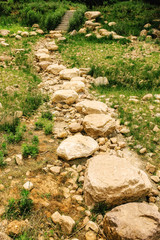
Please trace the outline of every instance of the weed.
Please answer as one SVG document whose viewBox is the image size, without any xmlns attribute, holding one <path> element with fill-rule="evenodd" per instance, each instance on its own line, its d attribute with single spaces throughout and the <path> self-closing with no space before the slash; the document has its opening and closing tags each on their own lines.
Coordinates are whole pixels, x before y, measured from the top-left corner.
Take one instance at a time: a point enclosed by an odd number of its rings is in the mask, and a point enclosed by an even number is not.
<svg viewBox="0 0 160 240">
<path fill-rule="evenodd" d="M 19 217 L 23 217 L 24 218 L 29 215 L 33 207 L 33 202 L 29 197 L 28 199 L 29 191 L 25 190 L 22 190 L 21 193 L 21 198 L 19 199 L 10 199 L 8 205 L 6 209 L 6 211 L 5 215 L 7 219 L 15 219 Z"/>
<path fill-rule="evenodd" d="M 104 216 L 107 210 L 108 210 L 107 206 L 105 202 L 99 202 L 101 203 L 96 203 L 94 207 L 91 211 L 92 213 L 97 214 L 102 214 Z"/>
<path fill-rule="evenodd" d="M 53 114 L 49 111 L 45 111 L 47 112 L 42 112 L 41 117 L 45 119 L 52 120 L 53 118 Z"/>
<path fill-rule="evenodd" d="M 44 127 L 44 131 L 46 135 L 48 135 L 52 133 L 52 123 L 47 123 Z"/>
<path fill-rule="evenodd" d="M 32 144 L 23 144 L 22 147 L 22 154 L 24 158 L 26 158 L 30 156 L 34 158 L 36 158 L 39 152 L 39 150 L 38 145 L 39 141 L 37 136 L 34 136 L 32 142 Z"/>
<path fill-rule="evenodd" d="M 6 165 L 6 163 L 4 161 L 4 155 L 2 151 L 0 151 L 0 168 L 4 168 Z"/>
<path fill-rule="evenodd" d="M 14 240 L 33 240 L 33 238 L 30 238 L 27 233 L 28 232 L 24 232 L 24 233 Z"/>
<path fill-rule="evenodd" d="M 44 123 L 42 119 L 40 119 L 36 122 L 35 123 L 35 130 L 39 130 L 43 129 Z"/>
</svg>

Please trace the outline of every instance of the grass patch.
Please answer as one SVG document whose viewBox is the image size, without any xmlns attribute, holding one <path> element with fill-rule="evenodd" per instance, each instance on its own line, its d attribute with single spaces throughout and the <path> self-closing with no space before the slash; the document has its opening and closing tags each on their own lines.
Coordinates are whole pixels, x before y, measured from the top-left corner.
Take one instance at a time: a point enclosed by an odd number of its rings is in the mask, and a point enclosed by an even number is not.
<svg viewBox="0 0 160 240">
<path fill-rule="evenodd" d="M 128 137 L 129 141 L 128 143 L 130 147 L 139 153 L 140 148 L 147 148 L 147 153 L 151 153 L 153 162 L 159 165 L 160 161 L 160 131 L 156 132 L 153 130 L 156 125 L 160 130 L 160 118 L 155 115 L 160 112 L 159 103 L 155 102 L 155 98 L 147 101 L 142 101 L 143 96 L 148 93 L 148 91 L 140 90 L 134 90 L 122 88 L 109 88 L 104 86 L 102 87 L 94 87 L 93 89 L 97 91 L 101 95 L 106 95 L 106 98 L 109 98 L 111 106 L 114 108 L 114 106 L 118 105 L 117 111 L 120 119 L 120 123 L 127 126 L 130 130 L 130 133 L 125 136 Z M 136 96 L 139 101 L 138 103 L 129 102 L 130 96 Z M 160 94 L 160 90 L 150 90 L 150 93 L 155 94 Z"/>
<path fill-rule="evenodd" d="M 32 140 L 32 143 L 30 144 L 26 143 L 22 145 L 22 154 L 24 158 L 28 158 L 30 156 L 34 158 L 36 158 L 39 152 L 39 150 L 38 145 L 39 141 L 37 136 L 34 136 Z"/>
<path fill-rule="evenodd" d="M 35 130 L 41 130 L 43 129 L 45 133 L 45 135 L 47 135 L 52 134 L 53 122 L 53 114 L 49 111 L 45 111 L 47 112 L 42 112 L 41 117 L 37 120 L 39 121 L 35 122 Z"/>
<path fill-rule="evenodd" d="M 20 217 L 23 217 L 25 219 L 30 213 L 33 207 L 33 201 L 28 197 L 29 193 L 30 192 L 26 190 L 22 190 L 20 195 L 21 195 L 20 199 L 10 199 L 8 205 L 6 209 L 5 217 L 8 219 L 16 219 Z"/>
<path fill-rule="evenodd" d="M 119 87 L 127 87 L 135 89 L 157 89 L 160 85 L 160 67 L 158 63 L 160 61 L 159 48 L 158 46 L 150 43 L 139 42 L 133 43 L 129 43 L 125 42 L 125 44 L 118 41 L 112 40 L 105 38 L 101 39 L 97 39 L 94 37 L 87 39 L 82 35 L 78 34 L 77 36 L 72 37 L 68 37 L 66 43 L 60 43 L 60 51 L 63 58 L 66 63 L 71 67 L 90 67 L 91 69 L 90 74 L 95 77 L 102 76 L 106 76 L 108 79 L 111 86 L 115 85 Z"/>
</svg>

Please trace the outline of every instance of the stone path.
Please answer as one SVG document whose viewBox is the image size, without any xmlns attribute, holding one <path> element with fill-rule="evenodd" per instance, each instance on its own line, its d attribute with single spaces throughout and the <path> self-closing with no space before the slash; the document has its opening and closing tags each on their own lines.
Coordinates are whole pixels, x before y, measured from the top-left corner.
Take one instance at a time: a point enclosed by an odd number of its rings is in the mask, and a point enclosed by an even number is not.
<svg viewBox="0 0 160 240">
<path fill-rule="evenodd" d="M 48 38 L 38 43 L 36 54 L 38 60 L 37 64 L 42 77 L 43 81 L 39 86 L 43 93 L 48 93 L 51 99 L 50 106 L 55 116 L 54 136 L 62 140 L 57 149 L 57 155 L 63 160 L 68 161 L 71 169 L 74 160 L 75 171 L 73 175 L 73 179 L 80 179 L 84 185 L 83 190 L 85 194 L 76 194 L 64 187 L 65 195 L 68 198 L 72 192 L 72 199 L 76 199 L 79 203 L 84 201 L 87 207 L 93 206 L 97 203 L 105 202 L 108 207 L 114 207 L 118 205 L 123 208 L 124 204 L 128 203 L 124 211 L 129 220 L 133 203 L 136 222 L 142 226 L 140 229 L 127 220 L 125 226 L 129 229 L 130 235 L 126 232 L 122 230 L 126 227 L 120 225 L 116 228 L 106 223 L 111 215 L 106 215 L 104 223 L 104 231 L 109 240 L 122 239 L 136 239 L 138 233 L 138 239 L 143 239 L 143 231 L 146 231 L 145 239 L 159 239 L 160 235 L 159 227 L 160 225 L 160 215 L 156 206 L 149 208 L 149 202 L 145 205 L 137 203 L 136 201 L 141 201 L 154 196 L 152 185 L 146 173 L 141 169 L 142 165 L 137 155 L 129 150 L 126 146 L 125 140 L 122 133 L 127 131 L 127 129 L 119 125 L 119 121 L 115 119 L 115 110 L 108 107 L 107 103 L 102 103 L 91 94 L 89 92 L 90 83 L 93 81 L 92 77 L 87 75 L 88 69 L 67 69 L 64 65 L 58 53 L 50 50 L 49 45 L 56 45 L 54 41 L 48 37 Z M 53 223 L 59 223 L 64 231 L 70 235 L 75 224 L 74 220 L 55 212 L 52 217 Z M 93 222 L 88 221 L 87 224 L 91 224 L 86 234 L 85 239 L 104 239 L 95 237 L 99 230 L 96 227 Z M 146 225 L 143 227 L 144 222 L 140 213 L 142 208 L 143 213 L 145 208 L 149 210 L 145 219 Z M 86 169 L 85 176 L 82 174 L 77 177 L 79 169 Z M 85 160 L 89 159 L 84 166 L 80 164 L 80 157 Z M 58 34 L 55 30 L 52 35 L 56 36 Z M 119 223 L 120 213 L 116 218 Z M 67 229 L 64 227 L 67 223 L 69 227 Z M 56 47 L 51 49 L 58 49 Z"/>
<path fill-rule="evenodd" d="M 76 10 L 70 10 L 66 11 L 66 12 L 62 19 L 61 23 L 57 26 L 55 30 L 58 31 L 67 31 L 69 26 L 69 22 L 71 18 L 72 18 L 75 11 Z"/>
</svg>

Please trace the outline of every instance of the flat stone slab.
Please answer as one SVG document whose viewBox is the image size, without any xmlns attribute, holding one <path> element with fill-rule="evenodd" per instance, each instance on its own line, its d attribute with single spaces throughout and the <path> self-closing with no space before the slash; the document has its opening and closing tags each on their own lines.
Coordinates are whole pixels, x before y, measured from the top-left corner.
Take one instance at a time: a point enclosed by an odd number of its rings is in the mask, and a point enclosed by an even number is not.
<svg viewBox="0 0 160 240">
<path fill-rule="evenodd" d="M 137 203 L 133 202 L 135 203 L 130 203 L 119 206 L 113 209 L 105 215 L 104 219 L 103 224 L 104 231 L 108 240 L 116 240 L 114 239 L 121 240 L 159 240 L 160 238 L 160 214 L 156 205 L 143 202 L 144 203 Z"/>
<path fill-rule="evenodd" d="M 57 152 L 58 156 L 66 160 L 71 160 L 79 158 L 87 157 L 91 155 L 96 151 L 97 151 L 99 147 L 96 141 L 92 138 L 88 136 L 84 136 L 80 134 L 76 134 L 76 135 L 69 137 L 63 141 L 62 141 L 57 150 Z"/>
<path fill-rule="evenodd" d="M 101 136 L 107 136 L 114 132 L 116 126 L 115 123 L 115 119 L 113 119 L 110 115 L 100 114 L 90 114 L 84 117 L 83 123 L 84 129 L 87 134 L 88 135 L 94 138 Z"/>
<path fill-rule="evenodd" d="M 72 69 L 66 69 L 61 71 L 60 74 L 59 73 L 61 79 L 66 80 L 70 80 L 75 77 L 78 77 L 79 75 L 79 69 L 74 68 Z"/>
<path fill-rule="evenodd" d="M 78 94 L 73 90 L 59 90 L 57 91 L 53 94 L 53 96 L 52 101 L 57 103 L 60 102 L 65 102 L 65 103 L 70 105 L 70 104 L 74 103 L 77 99 L 78 98 Z"/>
<path fill-rule="evenodd" d="M 67 68 L 66 67 L 62 65 L 54 64 L 52 64 L 47 67 L 47 72 L 50 73 L 57 75 L 63 70 Z"/>
<path fill-rule="evenodd" d="M 101 202 L 105 201 L 108 206 L 114 206 L 129 202 L 138 200 L 148 195 L 151 189 L 151 184 L 146 173 L 138 168 L 134 167 L 131 163 L 124 158 L 121 158 L 114 155 L 104 154 L 103 155 L 99 155 L 92 158 L 89 161 L 88 167 L 86 171 L 84 185 L 85 200 L 87 205 L 93 205 L 97 202 Z"/>
<path fill-rule="evenodd" d="M 90 19 L 94 19 L 100 16 L 101 16 L 101 12 L 97 11 L 89 11 L 85 12 L 85 17 L 90 20 Z"/>
<path fill-rule="evenodd" d="M 77 92 L 84 92 L 85 90 L 85 84 L 81 81 L 72 81 L 68 82 L 64 82 L 62 86 L 63 90 L 64 89 L 70 90 L 68 89 L 73 90 Z"/>
<path fill-rule="evenodd" d="M 107 105 L 102 102 L 98 101 L 85 100 L 83 101 L 82 101 L 76 104 L 76 108 L 78 111 L 79 112 L 85 114 L 85 115 L 90 114 L 97 114 L 106 113 L 108 109 Z"/>
</svg>

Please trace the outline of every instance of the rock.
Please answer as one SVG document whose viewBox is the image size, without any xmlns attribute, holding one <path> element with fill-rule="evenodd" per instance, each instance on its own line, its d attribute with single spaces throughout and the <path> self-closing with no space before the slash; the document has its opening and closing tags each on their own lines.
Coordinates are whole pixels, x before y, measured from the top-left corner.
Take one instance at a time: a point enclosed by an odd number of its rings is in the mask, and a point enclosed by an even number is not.
<svg viewBox="0 0 160 240">
<path fill-rule="evenodd" d="M 84 129 L 87 134 L 88 135 L 94 138 L 97 138 L 98 136 L 103 137 L 110 135 L 115 129 L 115 121 L 110 115 L 100 114 L 91 114 L 84 117 L 83 123 Z"/>
<path fill-rule="evenodd" d="M 83 130 L 83 126 L 80 124 L 76 122 L 72 123 L 69 125 L 69 128 L 70 132 L 74 133 L 81 132 Z"/>
<path fill-rule="evenodd" d="M 157 29 L 152 29 L 152 35 L 158 38 L 160 38 L 160 31 Z"/>
<path fill-rule="evenodd" d="M 51 59 L 49 54 L 43 53 L 38 53 L 35 55 L 39 61 L 50 61 Z"/>
<path fill-rule="evenodd" d="M 62 231 L 66 234 L 71 234 L 74 226 L 75 226 L 75 221 L 69 216 L 62 215 L 61 218 L 60 224 L 61 226 Z"/>
<path fill-rule="evenodd" d="M 146 148 L 142 148 L 142 150 L 141 148 L 139 152 L 142 154 L 146 153 L 147 151 L 147 149 Z"/>
<path fill-rule="evenodd" d="M 80 195 L 74 195 L 72 198 L 72 200 L 74 200 L 80 203 L 83 201 L 83 197 Z"/>
<path fill-rule="evenodd" d="M 92 230 L 97 233 L 98 233 L 98 226 L 95 222 L 91 221 L 89 221 L 86 226 L 85 229 L 87 231 L 91 229 Z"/>
<path fill-rule="evenodd" d="M 11 222 L 10 222 L 7 227 L 7 234 L 12 235 L 18 235 L 22 233 L 27 228 L 28 224 L 27 219 L 26 221 L 20 220 L 22 221 L 15 220 Z"/>
<path fill-rule="evenodd" d="M 16 34 L 15 39 L 20 40 L 23 38 L 19 35 L 17 35 Z"/>
<path fill-rule="evenodd" d="M 106 113 L 108 109 L 106 105 L 107 104 L 102 103 L 104 102 L 96 101 L 85 100 L 76 104 L 76 109 L 81 113 L 86 114 L 84 115 L 91 114 L 97 114 Z"/>
<path fill-rule="evenodd" d="M 144 100 L 149 100 L 153 98 L 153 95 L 151 94 L 147 94 L 141 99 Z"/>
<path fill-rule="evenodd" d="M 0 62 L 9 61 L 11 61 L 12 58 L 10 56 L 6 56 L 2 55 L 1 57 L 0 55 Z"/>
<path fill-rule="evenodd" d="M 0 240 L 11 240 L 11 238 L 6 234 L 2 232 L 0 232 Z"/>
<path fill-rule="evenodd" d="M 74 31 L 70 32 L 70 35 L 73 36 L 77 35 L 77 31 L 76 30 L 72 30 Z"/>
<path fill-rule="evenodd" d="M 60 42 L 66 41 L 66 38 L 64 37 L 59 37 L 57 41 Z"/>
<path fill-rule="evenodd" d="M 73 81 L 69 82 L 64 82 L 62 86 L 62 88 L 67 90 L 70 89 L 76 91 L 77 93 L 82 92 L 86 91 L 85 90 L 85 84 L 83 82 L 79 81 Z"/>
<path fill-rule="evenodd" d="M 57 103 L 60 102 L 65 102 L 66 104 L 70 104 L 69 105 L 74 103 L 78 98 L 78 94 L 73 90 L 59 90 L 57 91 L 53 94 L 52 101 Z"/>
<path fill-rule="evenodd" d="M 50 171 L 55 174 L 56 174 L 60 173 L 61 169 L 62 168 L 58 166 L 54 166 L 50 168 Z"/>
<path fill-rule="evenodd" d="M 108 85 L 109 83 L 107 78 L 105 77 L 99 77 L 95 79 L 94 80 L 94 84 L 95 86 Z"/>
<path fill-rule="evenodd" d="M 150 28 L 152 26 L 150 25 L 152 24 L 148 23 L 144 25 L 144 28 Z"/>
<path fill-rule="evenodd" d="M 153 204 L 149 204 L 144 202 L 145 203 L 130 203 L 119 206 L 113 209 L 105 215 L 103 223 L 103 227 L 105 235 L 106 235 L 107 239 L 112 240 L 118 239 L 121 240 L 128 240 L 126 239 L 133 240 L 156 240 L 160 239 L 160 213 L 158 212 L 158 208 L 157 206 Z"/>
<path fill-rule="evenodd" d="M 101 26 L 101 24 L 97 22 L 95 22 L 88 20 L 90 21 L 86 21 L 84 26 L 86 26 L 84 27 L 90 29 L 94 30 L 97 26 Z"/>
<path fill-rule="evenodd" d="M 17 154 L 15 157 L 16 164 L 20 166 L 22 166 L 24 163 L 22 159 L 23 159 L 22 154 Z"/>
<path fill-rule="evenodd" d="M 0 109 L 4 108 L 3 107 L 1 102 L 0 105 Z"/>
<path fill-rule="evenodd" d="M 105 201 L 108 207 L 113 206 L 132 201 L 138 200 L 144 197 L 148 194 L 151 189 L 151 184 L 146 174 L 141 170 L 135 167 L 126 159 L 122 158 L 112 155 L 106 154 L 102 154 L 104 155 L 99 155 L 90 159 L 87 170 L 85 176 L 84 186 L 85 200 L 87 205 L 92 205 L 96 202 L 101 202 Z"/>
<path fill-rule="evenodd" d="M 32 28 L 39 28 L 39 24 L 34 24 L 33 23 Z"/>
<path fill-rule="evenodd" d="M 51 215 L 51 217 L 52 221 L 56 224 L 59 223 L 60 225 L 61 219 L 61 214 L 57 211 Z"/>
<path fill-rule="evenodd" d="M 107 37 L 113 34 L 112 33 L 112 32 L 109 31 L 105 29 L 100 29 L 99 31 L 100 35 L 104 36 L 108 36 Z"/>
<path fill-rule="evenodd" d="M 0 217 L 4 215 L 3 214 L 5 213 L 5 207 L 4 206 L 0 206 Z M 1 238 L 0 237 L 0 239 L 1 239 Z"/>
<path fill-rule="evenodd" d="M 48 61 L 41 61 L 39 64 L 39 65 L 42 70 L 46 70 L 47 68 L 51 63 Z"/>
<path fill-rule="evenodd" d="M 4 37 L 9 35 L 10 31 L 5 29 L 1 29 L 0 31 L 0 35 L 2 35 Z"/>
<path fill-rule="evenodd" d="M 75 82 L 76 81 L 85 82 L 85 78 L 83 77 L 74 77 L 69 81 L 73 82 L 71 81 Z"/>
<path fill-rule="evenodd" d="M 45 32 L 41 29 L 37 29 L 36 32 L 37 33 L 43 35 L 44 33 Z"/>
<path fill-rule="evenodd" d="M 31 36 L 37 36 L 37 33 L 34 31 L 32 31 L 28 34 Z"/>
<path fill-rule="evenodd" d="M 29 32 L 25 32 L 27 31 L 21 33 L 22 38 L 23 37 L 28 37 L 29 36 Z"/>
<path fill-rule="evenodd" d="M 46 46 L 49 51 L 54 51 L 58 50 L 58 46 L 54 43 L 56 42 L 49 42 L 49 44 L 48 42 Z"/>
<path fill-rule="evenodd" d="M 153 131 L 155 132 L 159 132 L 160 129 L 159 129 L 157 125 L 155 127 L 154 125 Z"/>
<path fill-rule="evenodd" d="M 92 231 L 88 231 L 85 235 L 86 240 L 96 240 L 96 234 Z"/>
<path fill-rule="evenodd" d="M 10 46 L 9 45 L 9 44 L 5 42 L 1 42 L 1 46 L 6 47 Z"/>
<path fill-rule="evenodd" d="M 79 70 L 75 68 L 71 69 L 66 69 L 61 71 L 60 74 L 60 78 L 66 80 L 70 80 L 75 77 L 78 77 L 79 75 Z"/>
<path fill-rule="evenodd" d="M 117 40 L 124 39 L 124 37 L 116 34 L 111 35 L 113 36 L 113 39 Z"/>
<path fill-rule="evenodd" d="M 109 22 L 108 25 L 111 26 L 115 26 L 116 24 L 116 22 Z"/>
<path fill-rule="evenodd" d="M 91 19 L 96 19 L 96 18 L 101 16 L 101 12 L 97 11 L 89 11 L 85 12 L 85 17 L 90 20 Z"/>
<path fill-rule="evenodd" d="M 29 181 L 27 181 L 23 186 L 23 188 L 29 191 L 33 189 L 33 183 Z"/>
<path fill-rule="evenodd" d="M 84 34 L 86 34 L 86 30 L 87 32 L 86 28 L 81 28 L 79 31 L 79 33 Z"/>
<path fill-rule="evenodd" d="M 67 68 L 66 67 L 62 65 L 54 64 L 50 65 L 47 67 L 47 72 L 57 75 L 63 70 Z"/>
<path fill-rule="evenodd" d="M 159 183 L 160 182 L 160 178 L 157 176 L 151 176 L 151 178 L 155 183 Z"/>
<path fill-rule="evenodd" d="M 148 31 L 145 29 L 140 32 L 140 36 L 147 36 Z"/>
<path fill-rule="evenodd" d="M 87 157 L 91 155 L 96 151 L 98 150 L 98 145 L 96 141 L 90 137 L 81 135 L 82 134 L 76 134 L 76 135 L 69 137 L 63 141 L 61 143 L 57 150 L 57 152 L 58 156 L 65 159 L 66 160 L 70 160 L 85 157 Z"/>
</svg>

